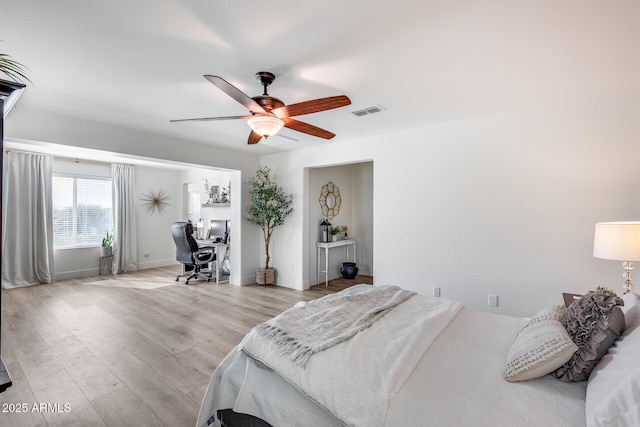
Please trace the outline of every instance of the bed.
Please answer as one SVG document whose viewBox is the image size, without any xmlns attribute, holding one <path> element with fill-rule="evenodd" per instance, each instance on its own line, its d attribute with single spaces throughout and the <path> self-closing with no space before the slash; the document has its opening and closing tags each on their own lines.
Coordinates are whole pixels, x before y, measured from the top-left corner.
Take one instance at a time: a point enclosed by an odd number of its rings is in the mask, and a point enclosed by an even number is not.
<svg viewBox="0 0 640 427">
<path fill-rule="evenodd" d="M 237 348 L 230 352 L 214 372 L 204 398 L 197 421 L 197 427 L 214 426 L 226 425 L 261 426 L 410 426 L 539 426 L 640 425 L 640 330 L 640 298 L 630 293 L 625 303 L 626 328 L 616 342 L 595 366 L 588 381 L 564 382 L 549 375 L 515 382 L 505 381 L 505 366 L 517 341 L 536 319 L 513 318 L 468 308 L 459 303 L 439 298 L 415 295 L 389 309 L 367 327 L 345 340 L 311 355 L 302 367 L 255 327 Z M 301 303 L 289 310 L 308 308 Z M 572 348 L 564 351 L 576 355 Z"/>
</svg>

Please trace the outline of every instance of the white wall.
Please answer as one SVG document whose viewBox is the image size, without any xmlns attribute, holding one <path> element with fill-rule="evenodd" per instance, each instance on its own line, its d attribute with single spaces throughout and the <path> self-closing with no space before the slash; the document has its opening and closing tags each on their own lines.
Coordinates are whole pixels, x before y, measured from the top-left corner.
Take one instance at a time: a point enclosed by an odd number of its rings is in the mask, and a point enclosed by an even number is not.
<svg viewBox="0 0 640 427">
<path fill-rule="evenodd" d="M 349 235 L 357 239 L 357 261 L 360 274 L 374 276 L 373 253 L 373 243 L 374 237 L 373 230 L 374 218 L 373 201 L 374 197 L 373 180 L 373 162 L 355 163 L 352 178 L 352 189 L 353 187 L 352 209 L 353 213 L 349 230 Z M 393 200 L 387 199 L 388 202 L 393 203 Z"/>
<path fill-rule="evenodd" d="M 304 201 L 317 196 L 303 196 L 309 180 L 305 168 L 369 160 L 374 161 L 374 247 L 375 284 L 395 284 L 430 295 L 434 286 L 441 287 L 443 297 L 459 300 L 472 307 L 512 315 L 527 316 L 548 305 L 562 303 L 561 292 L 584 292 L 603 284 L 621 290 L 621 268 L 619 262 L 596 259 L 592 256 L 593 226 L 598 221 L 640 219 L 640 199 L 636 195 L 640 179 L 638 164 L 640 157 L 640 95 L 628 94 L 595 101 L 584 100 L 532 111 L 507 113 L 406 131 L 261 157 L 261 164 L 271 167 L 294 197 L 294 213 L 279 233 L 288 237 L 276 240 L 276 269 L 282 261 L 303 265 L 305 271 L 285 271 L 287 282 L 301 287 L 309 274 L 308 227 L 302 227 L 306 215 Z M 500 307 L 493 309 L 486 306 L 487 293 L 498 294 Z"/>
<path fill-rule="evenodd" d="M 171 224 L 182 219 L 180 214 L 182 207 L 181 198 L 180 171 L 134 166 L 135 176 L 136 199 L 140 200 L 145 193 L 163 191 L 169 198 L 165 213 L 161 214 L 157 212 L 151 214 L 139 201 L 136 211 L 137 228 L 136 232 L 138 252 L 138 268 L 142 269 L 177 264 L 175 257 L 175 245 L 171 231 Z"/>
<path fill-rule="evenodd" d="M 258 231 L 246 223 L 240 221 L 241 213 L 245 210 L 249 194 L 241 184 L 249 176 L 254 174 L 259 165 L 259 158 L 253 155 L 173 138 L 66 116 L 22 107 L 12 110 L 11 119 L 5 122 L 5 140 L 17 140 L 35 145 L 47 143 L 86 148 L 131 156 L 155 159 L 163 161 L 186 163 L 207 168 L 225 169 L 231 172 L 232 190 L 239 204 L 231 215 L 237 218 L 233 227 L 234 242 L 239 243 L 233 246 L 231 255 L 239 265 L 232 260 L 232 270 L 231 283 L 241 285 L 255 282 L 255 269 L 259 264 L 259 256 L 261 248 Z M 249 228 L 250 232 L 242 232 L 244 227 Z M 181 215 L 175 215 L 181 219 Z"/>
</svg>

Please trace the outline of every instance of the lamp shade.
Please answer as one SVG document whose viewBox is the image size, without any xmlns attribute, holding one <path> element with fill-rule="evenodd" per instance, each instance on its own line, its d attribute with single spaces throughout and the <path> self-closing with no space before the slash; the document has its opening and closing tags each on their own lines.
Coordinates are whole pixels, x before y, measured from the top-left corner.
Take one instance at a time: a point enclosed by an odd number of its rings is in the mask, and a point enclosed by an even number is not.
<svg viewBox="0 0 640 427">
<path fill-rule="evenodd" d="M 594 248 L 593 253 L 594 257 L 613 260 L 626 261 L 640 261 L 640 221 L 623 221 L 619 222 L 604 222 L 595 224 Z"/>
<path fill-rule="evenodd" d="M 253 131 L 261 136 L 266 137 L 274 135 L 284 126 L 284 122 L 276 117 L 268 115 L 257 115 L 247 120 L 247 123 Z"/>
</svg>

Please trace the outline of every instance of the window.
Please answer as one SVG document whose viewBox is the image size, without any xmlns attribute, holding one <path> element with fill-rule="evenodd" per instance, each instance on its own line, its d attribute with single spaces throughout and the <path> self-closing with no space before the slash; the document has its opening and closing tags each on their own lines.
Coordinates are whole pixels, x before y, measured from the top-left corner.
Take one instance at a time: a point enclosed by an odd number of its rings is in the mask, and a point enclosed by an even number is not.
<svg viewBox="0 0 640 427">
<path fill-rule="evenodd" d="M 52 189 L 53 195 L 53 234 L 55 247 L 72 247 L 101 245 L 105 233 L 113 231 L 113 216 L 111 186 L 111 179 L 90 178 L 71 176 L 54 176 Z"/>
<path fill-rule="evenodd" d="M 190 200 L 189 210 L 188 214 L 193 223 L 197 223 L 201 217 L 201 196 L 200 192 L 189 192 Z"/>
</svg>

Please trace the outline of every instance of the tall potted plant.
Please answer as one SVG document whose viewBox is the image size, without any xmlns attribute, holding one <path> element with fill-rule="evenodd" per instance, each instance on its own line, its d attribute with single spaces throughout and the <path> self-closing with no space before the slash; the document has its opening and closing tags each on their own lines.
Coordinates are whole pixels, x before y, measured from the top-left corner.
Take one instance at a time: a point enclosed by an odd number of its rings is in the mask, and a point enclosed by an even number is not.
<svg viewBox="0 0 640 427">
<path fill-rule="evenodd" d="M 261 284 L 271 284 L 275 283 L 275 270 L 270 267 L 270 255 L 269 251 L 272 234 L 275 227 L 283 225 L 286 217 L 292 212 L 292 195 L 287 195 L 282 187 L 277 184 L 276 176 L 271 174 L 271 170 L 267 167 L 260 167 L 257 171 L 255 175 L 248 180 L 249 192 L 251 196 L 251 202 L 247 209 L 247 220 L 252 223 L 258 225 L 262 231 L 265 245 L 265 267 L 256 269 L 256 283 Z"/>
</svg>

